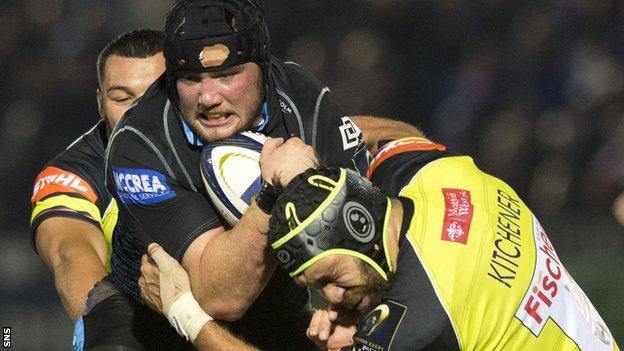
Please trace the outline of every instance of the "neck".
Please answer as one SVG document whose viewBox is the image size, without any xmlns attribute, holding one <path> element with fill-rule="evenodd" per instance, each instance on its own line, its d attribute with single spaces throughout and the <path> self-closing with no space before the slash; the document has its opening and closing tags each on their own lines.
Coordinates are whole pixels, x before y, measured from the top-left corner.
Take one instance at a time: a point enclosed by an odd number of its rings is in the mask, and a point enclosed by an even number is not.
<svg viewBox="0 0 624 351">
<path fill-rule="evenodd" d="M 390 257 L 393 271 L 396 271 L 399 249 L 399 237 L 401 233 L 401 230 L 403 218 L 403 207 L 400 201 L 391 197 L 391 205 L 390 216 L 387 231 L 387 240 L 386 244 L 388 248 L 388 252 Z"/>
</svg>

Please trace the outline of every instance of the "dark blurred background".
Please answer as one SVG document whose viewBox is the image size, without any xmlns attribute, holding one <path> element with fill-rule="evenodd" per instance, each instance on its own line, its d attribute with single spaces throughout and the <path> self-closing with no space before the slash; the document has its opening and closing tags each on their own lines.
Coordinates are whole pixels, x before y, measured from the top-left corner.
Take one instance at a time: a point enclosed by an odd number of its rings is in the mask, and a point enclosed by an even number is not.
<svg viewBox="0 0 624 351">
<path fill-rule="evenodd" d="M 624 188 L 624 2 L 604 0 L 470 0 L 402 1 L 394 0 L 265 0 L 274 54 L 300 63 L 325 82 L 348 113 L 390 116 L 418 125 L 428 136 L 458 152 L 472 155 L 483 170 L 499 176 L 512 185 L 540 218 L 565 265 L 590 298 L 622 347 L 624 334 L 624 228 L 613 218 L 612 202 Z M 120 32 L 140 27 L 161 29 L 171 1 L 121 0 L 0 0 L 0 179 L 4 188 L 0 206 L 0 325 L 12 327 L 13 349 L 36 350 L 70 349 L 72 327 L 59 302 L 50 273 L 31 248 L 28 226 L 32 181 L 42 166 L 98 120 L 95 93 L 97 82 L 95 64 L 98 51 Z"/>
</svg>

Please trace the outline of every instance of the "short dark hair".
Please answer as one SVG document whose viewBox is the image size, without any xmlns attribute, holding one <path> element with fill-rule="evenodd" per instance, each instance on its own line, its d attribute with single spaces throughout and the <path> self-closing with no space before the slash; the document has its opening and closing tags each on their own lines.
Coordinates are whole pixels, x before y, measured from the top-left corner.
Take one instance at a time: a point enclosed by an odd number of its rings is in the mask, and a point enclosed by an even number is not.
<svg viewBox="0 0 624 351">
<path fill-rule="evenodd" d="M 162 51 L 164 36 L 161 31 L 146 29 L 138 29 L 123 33 L 107 44 L 100 53 L 97 60 L 97 66 L 98 80 L 101 84 L 104 74 L 104 67 L 109 56 L 114 55 L 131 58 L 148 58 Z"/>
</svg>

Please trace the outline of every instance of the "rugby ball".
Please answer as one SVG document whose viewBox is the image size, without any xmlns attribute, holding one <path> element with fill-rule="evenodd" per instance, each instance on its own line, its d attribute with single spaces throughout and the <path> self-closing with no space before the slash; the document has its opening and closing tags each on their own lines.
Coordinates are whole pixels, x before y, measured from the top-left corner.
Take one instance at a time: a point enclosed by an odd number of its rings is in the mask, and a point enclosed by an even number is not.
<svg viewBox="0 0 624 351">
<path fill-rule="evenodd" d="M 205 188 L 216 209 L 230 226 L 234 226 L 240 219 L 249 206 L 252 196 L 258 193 L 261 187 L 261 176 L 259 160 L 261 151 L 264 143 L 268 138 L 262 134 L 250 132 L 243 132 L 226 139 L 207 144 L 202 150 L 201 163 L 201 174 Z"/>
</svg>

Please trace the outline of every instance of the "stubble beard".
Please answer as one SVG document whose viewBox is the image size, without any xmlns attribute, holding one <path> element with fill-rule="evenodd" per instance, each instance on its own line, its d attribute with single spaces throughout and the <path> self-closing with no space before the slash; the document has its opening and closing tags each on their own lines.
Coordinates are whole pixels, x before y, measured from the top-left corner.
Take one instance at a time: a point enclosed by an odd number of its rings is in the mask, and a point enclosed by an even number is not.
<svg viewBox="0 0 624 351">
<path fill-rule="evenodd" d="M 391 283 L 391 273 L 388 274 L 388 282 L 382 278 L 377 271 L 376 271 L 366 263 L 362 261 L 358 261 L 358 267 L 363 275 L 365 283 L 361 286 L 346 291 L 342 302 L 337 306 L 339 313 L 358 317 L 358 314 L 363 313 L 365 314 L 369 311 L 359 311 L 357 310 L 359 302 L 367 295 L 369 300 L 368 309 L 369 310 L 377 306 L 381 301 L 382 297 L 386 294 L 390 287 Z"/>
</svg>

